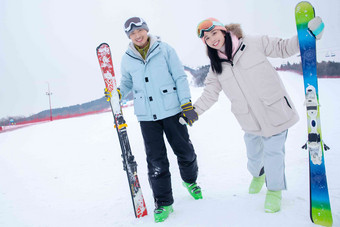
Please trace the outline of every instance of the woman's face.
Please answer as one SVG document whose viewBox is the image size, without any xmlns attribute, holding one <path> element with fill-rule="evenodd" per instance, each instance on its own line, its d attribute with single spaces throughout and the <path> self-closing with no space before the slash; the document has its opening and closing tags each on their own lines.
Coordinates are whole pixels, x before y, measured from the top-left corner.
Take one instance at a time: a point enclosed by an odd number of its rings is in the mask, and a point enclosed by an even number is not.
<svg viewBox="0 0 340 227">
<path fill-rule="evenodd" d="M 130 38 L 132 42 L 136 45 L 141 48 L 144 48 L 147 44 L 148 37 L 147 32 L 145 29 L 136 29 L 130 34 Z"/>
<path fill-rule="evenodd" d="M 207 45 L 212 48 L 215 49 L 219 50 L 224 45 L 225 41 L 225 36 L 224 34 L 221 30 L 217 29 L 216 29 L 209 32 L 204 32 L 204 39 Z"/>
</svg>

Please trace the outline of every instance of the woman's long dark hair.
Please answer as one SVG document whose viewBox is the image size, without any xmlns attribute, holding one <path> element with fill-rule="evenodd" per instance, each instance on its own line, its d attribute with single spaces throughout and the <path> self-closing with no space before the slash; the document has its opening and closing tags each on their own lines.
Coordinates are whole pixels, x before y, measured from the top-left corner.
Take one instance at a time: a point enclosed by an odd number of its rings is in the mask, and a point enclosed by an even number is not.
<svg viewBox="0 0 340 227">
<path fill-rule="evenodd" d="M 222 62 L 218 55 L 218 54 L 217 50 L 212 48 L 207 45 L 207 52 L 209 59 L 210 57 L 211 68 L 212 66 L 212 71 L 218 74 L 221 74 L 222 72 Z M 226 55 L 231 62 L 232 59 L 232 42 L 231 37 L 229 32 L 226 32 L 225 35 L 225 51 Z"/>
</svg>

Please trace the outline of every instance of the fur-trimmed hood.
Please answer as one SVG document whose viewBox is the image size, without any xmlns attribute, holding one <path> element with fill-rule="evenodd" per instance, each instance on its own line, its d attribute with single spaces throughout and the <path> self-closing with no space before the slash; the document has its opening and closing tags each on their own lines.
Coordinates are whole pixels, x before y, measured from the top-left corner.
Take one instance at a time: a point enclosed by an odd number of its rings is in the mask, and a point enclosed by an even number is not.
<svg viewBox="0 0 340 227">
<path fill-rule="evenodd" d="M 226 30 L 231 32 L 239 39 L 244 37 L 243 32 L 241 28 L 240 24 L 235 24 L 231 23 L 233 24 L 225 25 Z"/>
</svg>

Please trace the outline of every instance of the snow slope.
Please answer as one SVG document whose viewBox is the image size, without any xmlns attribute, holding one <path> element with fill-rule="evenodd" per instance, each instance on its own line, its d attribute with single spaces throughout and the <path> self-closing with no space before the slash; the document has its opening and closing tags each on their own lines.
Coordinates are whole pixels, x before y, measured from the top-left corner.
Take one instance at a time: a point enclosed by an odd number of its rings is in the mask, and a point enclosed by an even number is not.
<svg viewBox="0 0 340 227">
<path fill-rule="evenodd" d="M 128 125 L 128 132 L 132 149 L 138 163 L 138 173 L 149 215 L 141 219 L 135 219 L 134 216 L 125 173 L 122 169 L 119 145 L 111 113 L 106 113 L 77 118 L 55 121 L 28 127 L 14 131 L 0 134 L 0 226 L 11 227 L 66 227 L 151 226 L 156 225 L 153 221 L 153 202 L 152 193 L 148 184 L 145 156 L 142 139 L 138 123 L 131 107 L 123 109 Z M 200 226 L 204 227 L 225 226 L 314 226 L 309 217 L 308 153 L 300 148 L 306 142 L 306 118 L 302 77 L 293 73 L 279 72 L 300 114 L 301 120 L 289 130 L 286 146 L 286 173 L 288 188 L 283 194 L 282 209 L 279 213 L 271 214 L 265 213 L 263 208 L 266 191 L 264 187 L 258 195 L 249 195 L 247 192 L 251 177 L 246 168 L 246 155 L 243 140 L 243 133 L 230 110 L 230 103 L 222 93 L 218 102 L 189 129 L 192 141 L 197 152 L 200 172 L 198 182 L 202 188 L 204 200 L 194 201 L 181 184 L 176 158 L 168 145 L 168 151 L 171 167 L 173 191 L 175 200 L 173 214 L 163 223 L 158 223 L 157 226 Z M 340 171 L 339 145 L 340 125 L 338 119 L 340 108 L 338 103 L 340 80 L 336 79 L 319 79 L 322 127 L 324 140 L 331 150 L 326 152 L 326 166 L 334 225 L 340 227 L 340 181 L 337 175 Z M 203 88 L 192 88 L 192 99 L 196 101 Z"/>
</svg>

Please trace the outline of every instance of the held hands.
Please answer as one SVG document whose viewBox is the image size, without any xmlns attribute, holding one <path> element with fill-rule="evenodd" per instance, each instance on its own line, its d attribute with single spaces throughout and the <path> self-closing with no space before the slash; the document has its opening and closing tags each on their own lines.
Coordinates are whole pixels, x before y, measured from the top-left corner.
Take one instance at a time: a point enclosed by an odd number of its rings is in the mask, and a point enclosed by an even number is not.
<svg viewBox="0 0 340 227">
<path fill-rule="evenodd" d="M 107 99 L 107 101 L 111 101 L 110 100 L 112 96 L 111 92 L 106 88 L 104 90 L 104 94 Z M 117 90 L 119 97 L 119 101 L 120 101 L 122 97 L 120 92 L 120 88 L 117 88 Z"/>
<path fill-rule="evenodd" d="M 320 40 L 323 34 L 324 28 L 324 24 L 322 20 L 319 16 L 317 16 L 308 22 L 308 28 L 314 36 L 315 36 L 316 40 Z"/>
<path fill-rule="evenodd" d="M 181 107 L 182 109 L 181 118 L 185 118 L 184 119 L 189 126 L 192 126 L 194 122 L 198 120 L 198 115 L 195 111 L 193 107 L 191 102 L 189 102 L 187 103 L 182 105 Z M 181 120 L 180 121 L 182 124 Z"/>
</svg>

